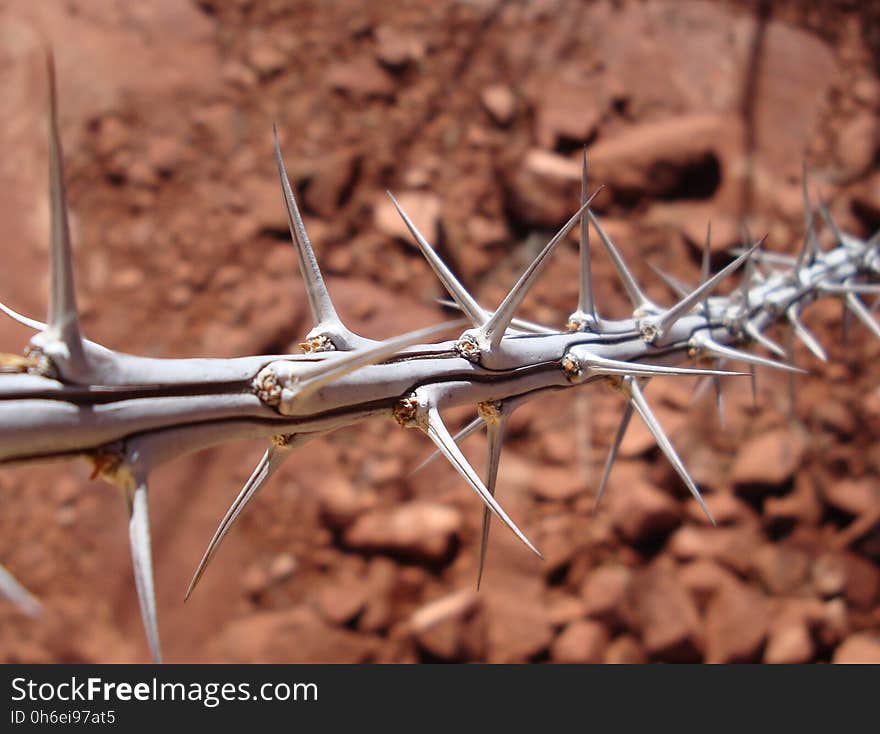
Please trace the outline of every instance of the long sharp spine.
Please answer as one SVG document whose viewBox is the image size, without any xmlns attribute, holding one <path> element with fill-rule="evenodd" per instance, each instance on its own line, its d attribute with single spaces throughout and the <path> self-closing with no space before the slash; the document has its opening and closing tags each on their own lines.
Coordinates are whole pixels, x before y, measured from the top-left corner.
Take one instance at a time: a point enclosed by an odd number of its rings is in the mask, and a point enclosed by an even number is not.
<svg viewBox="0 0 880 734">
<path fill-rule="evenodd" d="M 787 316 L 794 333 L 816 358 L 823 362 L 827 362 L 827 356 L 824 349 L 810 332 L 804 327 L 799 318 L 794 304 L 787 309 Z"/>
<path fill-rule="evenodd" d="M 623 380 L 628 391 L 632 405 L 652 434 L 659 447 L 690 491 L 711 523 L 715 526 L 715 521 L 700 492 L 653 413 L 644 397 L 636 379 L 630 377 Z"/>
<path fill-rule="evenodd" d="M 594 512 L 598 507 L 606 491 L 611 472 L 624 437 L 632 417 L 634 408 L 631 401 L 626 404 L 622 417 L 611 446 L 604 467 L 603 472 L 594 503 Z"/>
<path fill-rule="evenodd" d="M 496 418 L 487 420 L 487 475 L 486 486 L 490 494 L 494 497 L 501 454 L 509 415 L 509 411 L 503 404 Z M 491 514 L 488 507 L 484 507 L 483 513 L 477 579 L 476 586 L 479 591 L 482 579 L 487 551 L 491 519 Z"/>
<path fill-rule="evenodd" d="M 590 220 L 612 260 L 635 312 L 652 311 L 657 309 L 643 292 L 617 249 L 592 211 L 588 208 L 587 213 Z"/>
<path fill-rule="evenodd" d="M 592 274 L 591 253 L 589 233 L 589 218 L 582 212 L 579 224 L 579 293 L 578 310 L 576 316 L 585 321 L 584 326 L 589 329 L 595 328 L 597 324 L 597 316 L 594 298 Z M 583 150 L 582 165 L 580 203 L 582 208 L 588 201 L 588 182 L 586 149 Z"/>
<path fill-rule="evenodd" d="M 60 341 L 65 346 L 67 367 L 73 378 L 84 378 L 88 372 L 80 328 L 74 282 L 72 249 L 67 210 L 63 155 L 59 132 L 54 59 L 50 53 L 47 57 L 49 123 L 49 186 L 51 217 L 50 274 L 49 308 L 46 334 L 48 338 Z"/>
<path fill-rule="evenodd" d="M 154 662 L 161 662 L 161 655 L 156 606 L 150 535 L 147 485 L 145 479 L 137 479 L 134 488 L 126 492 L 129 514 L 129 538 L 134 575 L 142 619 L 148 643 Z"/>
<path fill-rule="evenodd" d="M 409 230 L 427 261 L 453 300 L 474 326 L 478 327 L 483 325 L 488 318 L 484 311 L 437 254 L 402 208 L 397 200 L 391 192 L 387 191 L 393 205 Z"/>
<path fill-rule="evenodd" d="M 241 513 L 281 465 L 295 446 L 303 442 L 303 436 L 282 436 L 266 450 L 249 478 L 223 517 L 208 545 L 194 573 L 185 594 L 184 601 L 188 600 L 223 540 Z"/>
<path fill-rule="evenodd" d="M 496 350 L 505 332 L 510 325 L 517 309 L 547 262 L 550 254 L 574 226 L 585 210 L 589 211 L 588 207 L 599 191 L 591 196 L 548 243 L 533 261 L 507 295 L 501 304 L 491 317 L 481 328 L 482 339 L 489 343 L 489 352 Z"/>
<path fill-rule="evenodd" d="M 427 434 L 488 508 L 497 517 L 538 557 L 542 557 L 540 553 L 531 542 L 508 516 L 485 486 L 455 443 L 448 431 L 437 409 L 431 406 L 427 414 L 427 424 L 424 429 Z"/>
</svg>

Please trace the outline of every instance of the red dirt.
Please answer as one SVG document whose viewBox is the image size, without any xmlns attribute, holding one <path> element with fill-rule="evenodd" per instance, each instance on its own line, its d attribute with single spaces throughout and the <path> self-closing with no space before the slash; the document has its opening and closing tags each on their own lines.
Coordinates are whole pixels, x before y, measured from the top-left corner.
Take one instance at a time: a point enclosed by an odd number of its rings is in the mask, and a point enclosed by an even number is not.
<svg viewBox="0 0 880 734">
<path fill-rule="evenodd" d="M 271 125 L 277 121 L 291 177 L 297 180 L 307 223 L 341 315 L 360 334 L 386 336 L 438 321 L 441 288 L 388 211 L 384 188 L 397 192 L 455 270 L 486 304 L 497 303 L 533 251 L 576 207 L 579 148 L 587 143 L 593 180 L 608 187 L 597 202 L 611 233 L 654 299 L 671 301 L 647 261 L 694 282 L 706 220 L 712 220 L 717 266 L 727 261 L 722 249 L 738 242 L 741 217 L 776 250 L 795 251 L 802 233 L 799 172 L 806 157 L 814 199 L 821 194 L 846 230 L 866 236 L 880 227 L 878 25 L 853 3 L 730 3 L 543 0 L 527 3 L 287 3 L 280 0 L 32 3 L 21 0 L 0 10 L 0 77 L 6 103 L 0 115 L 0 239 L 4 244 L 0 299 L 35 318 L 45 310 L 47 221 L 43 41 L 55 48 L 83 327 L 90 338 L 118 350 L 157 356 L 228 356 L 288 349 L 310 328 L 272 160 Z M 720 431 L 710 394 L 691 405 L 691 385 L 660 380 L 648 392 L 720 522 L 709 528 L 641 427 L 633 425 L 602 508 L 592 515 L 593 495 L 620 409 L 616 396 L 593 389 L 589 413 L 567 398 L 530 405 L 518 413 L 500 473 L 499 496 L 548 558 L 541 564 L 499 527 L 493 529 L 483 589 L 473 593 L 481 509 L 454 472 L 439 462 L 412 478 L 406 475 L 430 447 L 388 420 L 338 432 L 294 457 L 245 513 L 189 603 L 181 601 L 188 578 L 222 513 L 263 448 L 238 444 L 178 462 L 153 476 L 152 509 L 160 628 L 168 661 L 768 661 L 880 660 L 880 392 L 875 371 L 880 345 L 854 323 L 843 346 L 838 304 L 820 302 L 804 317 L 830 351 L 827 366 L 798 351 L 811 376 L 798 380 L 796 419 L 788 419 L 786 379 L 760 373 L 760 409 L 752 410 L 748 384 L 726 383 L 727 428 Z M 11 662 L 114 662 L 146 659 L 119 496 L 76 464 L 0 471 L 0 560 L 44 602 L 44 616 L 31 621 L 0 601 L 0 660 Z M 577 301 L 575 240 L 553 260 L 522 312 L 528 318 L 561 325 Z M 594 268 L 602 314 L 622 317 L 627 305 L 609 264 L 600 254 Z M 3 319 L 0 345 L 17 352 L 30 335 Z M 483 466 L 481 438 L 464 444 L 475 465 Z M 577 473 L 586 454 L 590 476 Z"/>
</svg>

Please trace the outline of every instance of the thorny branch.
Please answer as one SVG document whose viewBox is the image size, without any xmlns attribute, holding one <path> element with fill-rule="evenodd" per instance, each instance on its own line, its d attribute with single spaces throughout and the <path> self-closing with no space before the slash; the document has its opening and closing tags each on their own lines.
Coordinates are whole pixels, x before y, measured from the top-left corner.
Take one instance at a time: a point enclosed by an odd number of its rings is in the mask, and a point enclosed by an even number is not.
<svg viewBox="0 0 880 734">
<path fill-rule="evenodd" d="M 814 225 L 815 217 L 804 180 L 805 238 L 797 258 L 761 251 L 761 241 L 746 246 L 731 263 L 710 278 L 706 257 L 702 283 L 694 289 L 660 273 L 681 299 L 670 308 L 649 300 L 591 209 L 584 158 L 581 206 L 539 253 L 494 312 L 475 301 L 391 196 L 404 222 L 464 319 L 377 342 L 353 333 L 340 320 L 323 279 L 288 180 L 276 134 L 275 151 L 284 203 L 315 325 L 302 344 L 303 353 L 226 359 L 153 359 L 120 353 L 82 338 L 76 304 L 52 61 L 49 57 L 49 191 L 52 210 L 48 323 L 37 322 L 0 303 L 5 314 L 36 331 L 24 356 L 0 355 L 0 463 L 10 464 L 85 456 L 99 476 L 121 489 L 129 514 L 129 533 L 135 580 L 144 625 L 153 658 L 161 659 L 153 581 L 148 510 L 148 476 L 159 464 L 230 440 L 261 437 L 269 442 L 264 456 L 222 520 L 193 576 L 187 595 L 192 592 L 234 521 L 294 448 L 338 428 L 381 415 L 424 432 L 485 505 L 478 580 L 482 573 L 491 516 L 497 516 L 532 552 L 541 555 L 496 499 L 496 478 L 507 421 L 516 407 L 542 394 L 600 381 L 612 387 L 627 400 L 622 420 L 609 454 L 596 499 L 603 495 L 623 434 L 634 413 L 639 415 L 687 487 L 711 519 L 702 497 L 643 394 L 651 377 L 699 375 L 713 380 L 747 373 L 677 366 L 683 362 L 731 362 L 801 373 L 790 364 L 744 350 L 755 345 L 780 358 L 786 352 L 763 332 L 780 321 L 822 361 L 825 351 L 798 319 L 803 306 L 822 296 L 836 296 L 877 337 L 880 327 L 859 296 L 880 293 L 880 232 L 866 242 L 840 231 L 823 204 L 817 208 L 836 241 L 833 249 L 820 251 Z M 559 244 L 579 224 L 580 298 L 563 331 L 519 320 L 514 313 Z M 616 268 L 633 309 L 630 319 L 612 321 L 602 317 L 592 296 L 590 224 Z M 487 476 L 482 479 L 459 450 L 457 440 L 484 423 L 489 435 Z M 38 613 L 39 603 L 0 566 L 0 592 L 29 614 Z M 458 436 L 451 436 L 441 416 L 442 409 L 463 404 L 475 406 L 478 418 Z M 729 296 L 713 295 L 720 282 L 744 268 L 740 287 Z M 467 325 L 457 338 L 433 343 L 430 339 Z"/>
</svg>

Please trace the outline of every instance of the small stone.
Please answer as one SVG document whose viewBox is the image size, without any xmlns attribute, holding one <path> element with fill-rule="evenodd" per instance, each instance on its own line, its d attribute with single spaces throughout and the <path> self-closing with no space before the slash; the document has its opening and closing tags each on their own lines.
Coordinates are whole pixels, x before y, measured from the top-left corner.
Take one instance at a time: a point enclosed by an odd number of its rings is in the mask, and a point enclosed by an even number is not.
<svg viewBox="0 0 880 734">
<path fill-rule="evenodd" d="M 451 618 L 461 618 L 471 613 L 478 604 L 479 597 L 473 588 L 465 588 L 428 601 L 418 608 L 409 618 L 408 627 L 413 633 L 422 633 Z"/>
<path fill-rule="evenodd" d="M 764 654 L 763 662 L 771 664 L 800 664 L 809 662 L 815 654 L 815 648 L 806 619 L 799 617 L 788 615 L 777 620 L 772 624 Z"/>
<path fill-rule="evenodd" d="M 441 204 L 438 197 L 427 192 L 411 191 L 402 193 L 396 197 L 402 209 L 429 243 L 435 244 L 438 240 Z M 399 239 L 412 244 L 413 247 L 417 247 L 405 223 L 388 197 L 383 194 L 374 207 L 374 222 L 377 229 L 388 237 Z"/>
<path fill-rule="evenodd" d="M 375 498 L 371 493 L 364 491 L 358 491 L 349 479 L 337 474 L 326 477 L 320 484 L 318 488 L 318 498 L 322 518 L 327 526 L 337 530 L 345 528 L 353 522 L 357 516 L 375 505 Z"/>
<path fill-rule="evenodd" d="M 580 474 L 568 468 L 564 469 L 559 467 L 544 466 L 532 474 L 530 488 L 533 494 L 541 499 L 551 501 L 566 501 L 586 492 L 588 488 Z"/>
<path fill-rule="evenodd" d="M 700 608 L 705 608 L 710 600 L 724 586 L 736 580 L 734 574 L 716 562 L 708 559 L 698 559 L 680 566 L 679 577 L 684 586 L 690 591 Z"/>
<path fill-rule="evenodd" d="M 875 508 L 880 504 L 880 485 L 874 478 L 854 479 L 829 479 L 820 483 L 820 490 L 822 497 L 827 504 L 850 515 L 859 515 Z"/>
<path fill-rule="evenodd" d="M 387 629 L 393 621 L 393 611 L 392 600 L 397 573 L 397 565 L 391 560 L 380 556 L 370 559 L 365 577 L 365 583 L 368 589 L 366 605 L 358 620 L 358 628 L 367 632 L 375 632 Z"/>
<path fill-rule="evenodd" d="M 694 601 L 672 571 L 664 566 L 657 565 L 641 571 L 630 586 L 629 600 L 645 649 L 650 656 L 669 661 L 694 661 L 699 659 L 701 644 L 700 620 Z"/>
<path fill-rule="evenodd" d="M 213 644 L 220 658 L 237 663 L 363 663 L 369 661 L 377 648 L 375 639 L 327 624 L 315 611 L 306 607 L 296 607 L 288 610 L 256 613 L 227 624 Z"/>
<path fill-rule="evenodd" d="M 299 178 L 305 181 L 302 197 L 306 205 L 318 215 L 328 218 L 335 214 L 343 203 L 343 198 L 351 188 L 356 176 L 358 157 L 353 149 L 340 149 L 311 160 Z"/>
<path fill-rule="evenodd" d="M 297 560 L 291 553 L 281 553 L 274 558 L 270 564 L 268 571 L 270 579 L 275 583 L 279 583 L 284 581 L 293 575 L 297 567 Z"/>
<path fill-rule="evenodd" d="M 634 192 L 644 195 L 661 196 L 671 192 L 681 185 L 689 170 L 714 158 L 723 159 L 719 146 L 731 129 L 723 115 L 699 114 L 688 116 L 680 116 L 655 122 L 646 122 L 631 127 L 615 136 L 600 140 L 588 149 L 591 178 L 606 184 L 610 190 L 629 193 Z"/>
<path fill-rule="evenodd" d="M 839 664 L 875 664 L 880 663 L 880 636 L 874 632 L 861 632 L 852 635 L 845 640 L 835 651 L 832 662 Z"/>
<path fill-rule="evenodd" d="M 791 594 L 800 588 L 807 578 L 810 565 L 809 559 L 806 554 L 798 549 L 778 544 L 768 543 L 758 548 L 753 555 L 752 562 L 754 571 L 768 592 L 778 596 Z"/>
<path fill-rule="evenodd" d="M 284 67 L 287 61 L 287 56 L 283 51 L 265 40 L 250 49 L 248 56 L 248 60 L 251 66 L 261 78 L 268 78 L 280 72 Z"/>
<path fill-rule="evenodd" d="M 624 608 L 633 575 L 632 570 L 622 565 L 605 565 L 597 568 L 588 575 L 581 589 L 580 595 L 583 602 L 586 615 L 601 620 L 610 625 L 617 626 L 624 624 Z"/>
<path fill-rule="evenodd" d="M 365 607 L 368 596 L 367 587 L 363 580 L 344 574 L 319 590 L 316 597 L 317 606 L 323 617 L 333 625 L 345 625 L 355 618 Z"/>
<path fill-rule="evenodd" d="M 787 428 L 779 428 L 759 435 L 746 442 L 740 449 L 731 472 L 731 481 L 738 485 L 780 485 L 791 479 L 795 472 L 802 464 L 806 451 L 806 443 L 799 433 Z"/>
<path fill-rule="evenodd" d="M 754 662 L 768 634 L 769 616 L 769 606 L 765 598 L 746 585 L 736 581 L 724 585 L 712 599 L 707 607 L 705 627 L 706 635 L 706 653 L 705 662 L 710 663 Z"/>
<path fill-rule="evenodd" d="M 241 583 L 242 591 L 248 596 L 254 597 L 263 594 L 269 587 L 271 583 L 270 577 L 266 568 L 261 564 L 253 564 L 246 569 L 241 578 Z"/>
<path fill-rule="evenodd" d="M 607 646 L 604 661 L 607 664 L 618 664 L 629 665 L 642 664 L 648 661 L 643 649 L 636 638 L 629 635 L 621 635 L 615 639 Z"/>
<path fill-rule="evenodd" d="M 736 526 L 715 528 L 684 525 L 674 532 L 667 544 L 667 550 L 674 558 L 683 561 L 705 558 L 716 561 L 740 574 L 744 574 L 749 570 L 754 549 L 761 541 L 761 534 L 754 528 Z"/>
<path fill-rule="evenodd" d="M 255 71 L 245 64 L 238 61 L 229 61 L 222 66 L 222 76 L 225 82 L 236 87 L 245 88 L 250 86 L 257 82 L 257 75 Z"/>
<path fill-rule="evenodd" d="M 346 544 L 359 551 L 378 551 L 436 562 L 444 560 L 450 551 L 452 542 L 461 530 L 462 519 L 460 513 L 452 507 L 436 503 L 415 501 L 389 508 L 376 509 L 360 515 L 346 531 L 344 537 Z"/>
<path fill-rule="evenodd" d="M 880 591 L 880 568 L 874 563 L 854 553 L 848 552 L 843 554 L 843 558 L 846 569 L 846 584 L 844 590 L 844 597 L 849 605 L 858 610 L 869 610 L 873 608 Z"/>
<path fill-rule="evenodd" d="M 766 520 L 772 523 L 777 522 L 788 524 L 802 523 L 806 525 L 816 525 L 819 521 L 824 510 L 815 488 L 812 475 L 801 473 L 796 477 L 793 490 L 782 496 L 767 495 L 763 507 L 763 515 Z"/>
<path fill-rule="evenodd" d="M 483 105 L 489 114 L 496 123 L 502 126 L 506 126 L 511 122 L 516 106 L 516 99 L 512 91 L 508 86 L 501 84 L 496 84 L 485 87 L 481 92 L 480 98 Z"/>
<path fill-rule="evenodd" d="M 192 291 L 189 285 L 180 283 L 171 287 L 166 293 L 169 305 L 180 310 L 189 304 L 192 296 Z"/>
<path fill-rule="evenodd" d="M 550 150 L 560 141 L 574 141 L 585 143 L 595 132 L 603 111 L 601 105 L 596 103 L 600 90 L 599 85 L 586 83 L 576 80 L 553 77 L 542 86 L 542 94 L 537 102 L 536 119 L 536 135 L 539 145 Z"/>
<path fill-rule="evenodd" d="M 477 247 L 486 247 L 506 242 L 510 239 L 510 235 L 503 221 L 480 216 L 476 216 L 467 221 L 467 229 L 470 242 Z"/>
<path fill-rule="evenodd" d="M 822 606 L 822 613 L 818 618 L 810 621 L 816 626 L 814 630 L 817 640 L 823 647 L 830 648 L 836 646 L 842 640 L 846 638 L 850 631 L 850 622 L 846 602 L 840 597 L 825 602 Z"/>
<path fill-rule="evenodd" d="M 815 591 L 823 597 L 829 597 L 841 594 L 845 590 L 847 575 L 846 561 L 841 554 L 833 553 L 824 553 L 813 562 L 811 569 L 812 580 Z"/>
<path fill-rule="evenodd" d="M 463 624 L 461 617 L 455 616 L 443 619 L 426 629 L 420 630 L 414 634 L 414 638 L 421 648 L 433 657 L 442 660 L 450 661 L 457 658 L 460 650 Z"/>
<path fill-rule="evenodd" d="M 810 409 L 813 416 L 823 427 L 830 429 L 842 437 L 852 436 L 858 429 L 856 417 L 851 409 L 841 401 L 835 400 L 820 399 L 811 404 Z"/>
<path fill-rule="evenodd" d="M 851 91 L 855 99 L 864 104 L 869 105 L 875 104 L 880 98 L 880 85 L 873 74 L 868 74 L 857 79 L 852 86 Z"/>
<path fill-rule="evenodd" d="M 381 63 L 393 69 L 400 69 L 413 62 L 422 59 L 425 53 L 425 46 L 422 40 L 416 36 L 403 32 L 388 25 L 382 25 L 375 29 L 374 34 L 376 41 L 376 56 Z"/>
<path fill-rule="evenodd" d="M 680 516 L 678 504 L 672 497 L 643 479 L 639 479 L 622 486 L 613 487 L 607 501 L 613 524 L 622 537 L 629 543 L 642 543 L 665 535 L 678 525 Z"/>
<path fill-rule="evenodd" d="M 707 224 L 711 221 L 711 230 L 710 249 L 713 255 L 724 252 L 742 244 L 742 231 L 740 225 L 735 217 L 720 214 L 716 211 L 711 211 L 711 205 L 678 204 L 673 208 L 679 229 L 692 246 L 702 252 L 705 246 Z"/>
<path fill-rule="evenodd" d="M 339 62 L 333 65 L 326 71 L 325 80 L 333 88 L 358 99 L 381 98 L 389 98 L 394 95 L 395 85 L 393 78 L 373 60 L 362 59 L 345 62 Z"/>
<path fill-rule="evenodd" d="M 518 214 L 524 221 L 536 226 L 555 227 L 571 216 L 570 205 L 579 190 L 580 172 L 580 165 L 572 159 L 540 148 L 533 148 L 527 152 L 518 165 L 514 164 L 506 171 L 514 205 Z"/>
<path fill-rule="evenodd" d="M 528 661 L 547 650 L 553 641 L 553 631 L 544 603 L 535 593 L 517 593 L 514 589 L 503 590 L 493 586 L 488 588 L 485 603 L 485 617 L 487 640 L 487 663 L 519 663 Z"/>
<path fill-rule="evenodd" d="M 147 149 L 147 161 L 153 170 L 164 176 L 170 175 L 180 164 L 183 150 L 179 141 L 174 136 L 162 136 L 151 139 Z"/>
<path fill-rule="evenodd" d="M 583 620 L 570 623 L 556 639 L 551 647 L 551 658 L 555 663 L 570 664 L 596 664 L 602 662 L 609 639 L 609 634 L 605 626 L 598 622 L 590 620 Z"/>
<path fill-rule="evenodd" d="M 564 626 L 581 619 L 585 616 L 585 607 L 581 599 L 572 596 L 566 593 L 556 595 L 552 595 L 548 601 L 548 614 L 551 624 L 555 626 Z"/>
</svg>

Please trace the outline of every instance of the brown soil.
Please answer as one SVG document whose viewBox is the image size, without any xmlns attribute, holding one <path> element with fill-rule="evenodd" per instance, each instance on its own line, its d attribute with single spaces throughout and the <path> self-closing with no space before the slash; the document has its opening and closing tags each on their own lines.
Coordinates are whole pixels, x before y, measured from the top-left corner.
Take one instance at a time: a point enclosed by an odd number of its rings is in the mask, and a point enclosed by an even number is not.
<svg viewBox="0 0 880 734">
<path fill-rule="evenodd" d="M 576 206 L 579 149 L 587 144 L 593 180 L 607 186 L 598 203 L 610 231 L 654 299 L 672 301 L 647 262 L 694 282 L 706 220 L 712 219 L 717 267 L 739 238 L 742 218 L 777 251 L 796 251 L 803 231 L 799 172 L 807 160 L 813 197 L 826 199 L 844 229 L 865 237 L 880 227 L 878 21 L 872 3 L 791 3 L 534 0 L 530 2 L 291 3 L 278 0 L 32 3 L 22 0 L 0 10 L 0 238 L 4 245 L 0 298 L 35 318 L 45 311 L 47 221 L 43 42 L 49 38 L 57 59 L 63 132 L 83 323 L 90 338 L 118 350 L 157 356 L 229 356 L 289 349 L 310 327 L 272 160 L 272 125 L 275 121 L 317 251 L 342 317 L 361 334 L 382 337 L 441 320 L 440 286 L 389 212 L 383 189 L 392 189 L 480 301 L 497 304 L 529 256 Z M 493 531 L 482 590 L 474 591 L 481 508 L 453 471 L 441 463 L 408 477 L 429 448 L 419 435 L 384 420 L 337 433 L 296 456 L 245 513 L 189 603 L 182 593 L 215 525 L 263 448 L 236 444 L 168 466 L 153 477 L 152 510 L 160 628 L 168 661 L 768 661 L 880 660 L 880 399 L 876 368 L 880 345 L 854 323 L 842 344 L 839 304 L 822 301 L 804 316 L 830 353 L 827 366 L 798 351 L 811 375 L 797 380 L 795 417 L 789 417 L 786 379 L 761 371 L 759 409 L 752 408 L 748 381 L 725 383 L 726 427 L 719 427 L 711 392 L 692 402 L 690 384 L 659 381 L 647 392 L 720 521 L 711 529 L 641 427 L 633 425 L 602 508 L 593 515 L 593 494 L 621 408 L 616 395 L 592 389 L 588 405 L 564 397 L 520 410 L 500 469 L 499 496 L 548 558 L 541 564 L 498 526 Z M 45 613 L 32 621 L 0 601 L 0 659 L 9 662 L 117 662 L 147 658 L 128 557 L 123 504 L 113 489 L 88 481 L 85 464 L 0 471 L 0 560 L 44 602 Z M 577 301 L 575 240 L 558 253 L 522 311 L 525 318 L 561 325 Z M 599 308 L 611 318 L 627 312 L 622 290 L 601 253 L 594 267 Z M 24 346 L 27 331 L 3 319 L 0 340 L 6 352 Z M 464 444 L 476 466 L 482 466 L 482 438 Z"/>
</svg>

